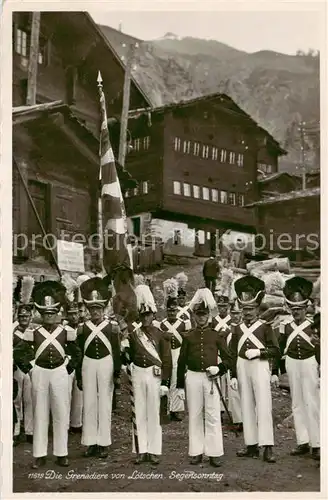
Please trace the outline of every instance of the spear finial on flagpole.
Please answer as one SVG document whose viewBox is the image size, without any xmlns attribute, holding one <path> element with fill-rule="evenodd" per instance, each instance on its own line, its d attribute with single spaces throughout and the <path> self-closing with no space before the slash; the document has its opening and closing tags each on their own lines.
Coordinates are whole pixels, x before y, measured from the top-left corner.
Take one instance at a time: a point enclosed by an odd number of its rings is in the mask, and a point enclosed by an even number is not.
<svg viewBox="0 0 328 500">
<path fill-rule="evenodd" d="M 102 72 L 98 71 L 97 81 L 98 83 L 98 87 L 101 88 L 102 88 L 103 84 L 102 86 L 103 81 L 102 78 L 101 73 Z"/>
</svg>

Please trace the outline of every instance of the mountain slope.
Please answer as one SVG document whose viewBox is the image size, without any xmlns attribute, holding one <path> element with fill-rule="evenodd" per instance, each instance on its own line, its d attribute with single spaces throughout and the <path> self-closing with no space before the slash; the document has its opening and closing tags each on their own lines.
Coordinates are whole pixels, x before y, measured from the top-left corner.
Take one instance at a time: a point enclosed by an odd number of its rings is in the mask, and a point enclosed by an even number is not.
<svg viewBox="0 0 328 500">
<path fill-rule="evenodd" d="M 237 104 L 254 118 L 261 126 L 269 131 L 289 152 L 288 158 L 282 160 L 292 171 L 299 164 L 301 143 L 298 122 L 305 121 L 311 130 L 304 135 L 307 167 L 318 167 L 320 137 L 319 132 L 320 108 L 319 87 L 319 58 L 311 56 L 294 56 L 268 51 L 261 51 L 249 54 L 214 40 L 204 40 L 191 37 L 179 38 L 171 35 L 158 40 L 143 42 L 111 28 L 100 26 L 115 50 L 121 55 L 126 55 L 126 48 L 123 44 L 139 42 L 140 46 L 136 54 L 136 62 L 133 74 L 155 106 L 179 101 L 214 92 L 222 92 L 228 94 Z"/>
</svg>

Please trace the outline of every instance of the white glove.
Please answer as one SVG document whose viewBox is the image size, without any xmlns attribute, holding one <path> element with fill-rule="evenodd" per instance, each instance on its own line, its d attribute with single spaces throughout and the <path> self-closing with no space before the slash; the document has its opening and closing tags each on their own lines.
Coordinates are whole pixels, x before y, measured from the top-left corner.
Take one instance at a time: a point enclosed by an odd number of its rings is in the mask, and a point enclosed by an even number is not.
<svg viewBox="0 0 328 500">
<path fill-rule="evenodd" d="M 206 371 L 212 376 L 214 376 L 218 374 L 219 373 L 219 369 L 218 366 L 211 366 L 206 369 Z"/>
<path fill-rule="evenodd" d="M 279 377 L 276 375 L 272 375 L 271 378 L 271 383 L 273 387 L 278 388 L 279 388 Z"/>
<path fill-rule="evenodd" d="M 167 396 L 167 395 L 169 391 L 168 387 L 166 386 L 160 386 L 160 397 Z"/>
<path fill-rule="evenodd" d="M 230 386 L 232 390 L 237 391 L 238 389 L 238 382 L 236 378 L 232 378 L 230 382 Z"/>
<path fill-rule="evenodd" d="M 247 359 L 251 360 L 260 357 L 260 350 L 258 349 L 248 349 L 247 351 L 246 349 L 245 355 L 247 358 Z"/>
<path fill-rule="evenodd" d="M 121 345 L 121 349 L 122 351 L 127 348 L 129 347 L 129 341 L 126 337 L 123 341 L 122 339 Z"/>
<path fill-rule="evenodd" d="M 185 393 L 184 389 L 178 389 L 177 395 L 179 399 L 184 400 L 185 400 Z"/>
</svg>

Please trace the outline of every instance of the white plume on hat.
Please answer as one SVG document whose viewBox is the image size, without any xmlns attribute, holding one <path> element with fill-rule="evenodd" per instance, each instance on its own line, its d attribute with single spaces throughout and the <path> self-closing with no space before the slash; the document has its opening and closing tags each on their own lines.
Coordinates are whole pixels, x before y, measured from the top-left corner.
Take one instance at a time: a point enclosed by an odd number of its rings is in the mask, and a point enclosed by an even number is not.
<svg viewBox="0 0 328 500">
<path fill-rule="evenodd" d="M 184 289 L 188 281 L 188 277 L 184 272 L 180 272 L 175 276 L 175 280 L 176 280 L 178 284 L 178 288 L 180 288 Z"/>
<path fill-rule="evenodd" d="M 141 285 L 143 284 L 139 285 L 135 288 L 135 292 L 137 300 L 137 307 L 139 311 L 141 310 L 142 306 L 147 310 L 148 310 L 155 313 L 157 310 L 154 297 L 150 289 L 147 285 Z"/>
<path fill-rule="evenodd" d="M 66 273 L 62 275 L 61 281 L 64 286 L 65 286 L 66 290 L 65 294 L 66 298 L 69 302 L 73 302 L 75 298 L 75 292 L 79 287 L 77 281 L 72 278 L 68 273 Z"/>
<path fill-rule="evenodd" d="M 32 300 L 31 298 L 34 285 L 35 281 L 33 277 L 31 276 L 24 276 L 22 279 L 21 285 L 20 296 L 20 303 L 23 304 L 29 304 Z"/>
<path fill-rule="evenodd" d="M 172 278 L 165 280 L 163 283 L 164 296 L 164 300 L 165 300 L 169 297 L 177 298 L 178 296 L 178 291 L 179 287 L 178 282 L 176 278 Z"/>
<path fill-rule="evenodd" d="M 189 304 L 189 308 L 192 310 L 194 309 L 195 305 L 204 302 L 207 307 L 208 308 L 210 313 L 213 314 L 213 312 L 217 311 L 217 305 L 212 293 L 208 288 L 201 288 L 196 291 L 196 292 L 191 300 Z"/>
<path fill-rule="evenodd" d="M 18 279 L 17 281 L 17 276 L 15 275 L 13 275 L 13 292 L 14 292 L 17 285 Z"/>
</svg>

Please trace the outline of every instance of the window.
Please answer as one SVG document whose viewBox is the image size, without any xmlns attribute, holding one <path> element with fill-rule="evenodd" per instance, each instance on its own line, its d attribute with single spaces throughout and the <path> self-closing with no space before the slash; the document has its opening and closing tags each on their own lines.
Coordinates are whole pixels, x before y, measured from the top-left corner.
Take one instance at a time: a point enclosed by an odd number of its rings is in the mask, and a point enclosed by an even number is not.
<svg viewBox="0 0 328 500">
<path fill-rule="evenodd" d="M 183 186 L 183 192 L 184 196 L 191 196 L 191 188 L 190 184 L 186 183 L 184 183 Z"/>
<path fill-rule="evenodd" d="M 202 188 L 203 195 L 203 199 L 205 200 L 209 200 L 209 188 L 205 187 Z"/>
<path fill-rule="evenodd" d="M 199 230 L 198 229 L 197 234 L 198 243 L 202 245 L 203 244 L 205 243 L 205 232 L 203 230 Z"/>
<path fill-rule="evenodd" d="M 227 204 L 228 202 L 228 196 L 226 191 L 221 191 L 220 194 L 220 202 L 223 204 Z"/>
<path fill-rule="evenodd" d="M 132 217 L 133 233 L 136 237 L 140 237 L 141 233 L 141 218 L 139 217 Z"/>
<path fill-rule="evenodd" d="M 27 56 L 27 33 L 21 29 L 17 29 L 16 32 L 16 49 L 15 47 L 16 53 L 17 53 L 25 57 Z"/>
<path fill-rule="evenodd" d="M 177 181 L 174 181 L 173 184 L 173 190 L 174 194 L 179 195 L 181 195 L 181 183 Z"/>
<path fill-rule="evenodd" d="M 143 181 L 142 184 L 142 193 L 144 194 L 148 194 L 148 181 Z"/>
<path fill-rule="evenodd" d="M 211 239 L 211 233 L 210 232 L 206 232 L 206 239 L 209 240 Z"/>
<path fill-rule="evenodd" d="M 218 202 L 218 190 L 216 189 L 212 189 L 212 201 L 214 202 Z"/>
<path fill-rule="evenodd" d="M 45 229 L 49 229 L 49 223 L 48 212 L 49 208 L 47 192 L 47 184 L 32 180 L 28 180 L 28 185 L 31 196 L 37 210 L 40 219 Z M 28 208 L 28 233 L 30 238 L 34 235 L 39 234 L 40 230 L 39 223 L 36 217 L 34 212 L 31 208 L 29 203 Z"/>
<path fill-rule="evenodd" d="M 234 164 L 235 162 L 235 154 L 234 152 L 230 152 L 229 155 L 229 162 L 230 164 Z"/>
<path fill-rule="evenodd" d="M 209 156 L 209 146 L 203 145 L 202 152 L 202 157 L 204 158 L 208 158 Z"/>
<path fill-rule="evenodd" d="M 218 158 L 218 148 L 214 147 L 212 149 L 212 160 L 217 160 Z"/>
<path fill-rule="evenodd" d="M 194 143 L 193 153 L 195 156 L 199 156 L 200 150 L 200 144 L 198 143 Z"/>
<path fill-rule="evenodd" d="M 134 139 L 133 143 L 133 147 L 134 151 L 139 151 L 140 149 L 140 138 L 136 138 L 138 139 Z"/>
<path fill-rule="evenodd" d="M 244 206 L 244 194 L 240 193 L 239 192 L 237 202 L 239 206 Z"/>
<path fill-rule="evenodd" d="M 226 162 L 227 155 L 227 151 L 224 149 L 222 149 L 221 152 L 220 160 L 222 164 L 223 163 Z"/>
<path fill-rule="evenodd" d="M 267 173 L 272 173 L 272 165 L 268 165 L 266 166 L 267 168 Z"/>
<path fill-rule="evenodd" d="M 174 141 L 174 147 L 175 151 L 180 151 L 181 143 L 181 142 L 180 138 L 176 137 Z"/>
<path fill-rule="evenodd" d="M 268 173 L 272 173 L 272 165 L 268 165 L 263 163 L 259 163 L 258 165 L 258 169 L 265 173 L 270 174 Z"/>
<path fill-rule="evenodd" d="M 40 37 L 39 42 L 39 46 L 38 63 L 41 65 L 48 66 L 50 61 L 49 60 L 49 41 L 41 36 Z"/>
<path fill-rule="evenodd" d="M 186 139 L 183 143 L 183 152 L 188 154 L 190 153 L 191 143 L 190 141 L 186 141 Z"/>
<path fill-rule="evenodd" d="M 243 165 L 244 159 L 244 155 L 242 154 L 238 154 L 237 161 L 237 165 L 240 167 L 244 166 Z"/>
<path fill-rule="evenodd" d="M 151 137 L 147 136 L 143 138 L 143 149 L 148 150 L 150 145 L 150 138 Z"/>
<path fill-rule="evenodd" d="M 135 187 L 135 189 L 134 187 L 132 191 L 133 195 L 134 196 L 138 196 L 139 191 L 138 187 Z"/>
<path fill-rule="evenodd" d="M 199 199 L 200 197 L 200 187 L 196 185 L 194 185 L 193 188 L 193 194 L 194 198 L 195 198 Z"/>
<path fill-rule="evenodd" d="M 235 206 L 236 204 L 236 194 L 234 193 L 229 193 L 228 200 L 229 198 L 229 204 Z"/>
</svg>

